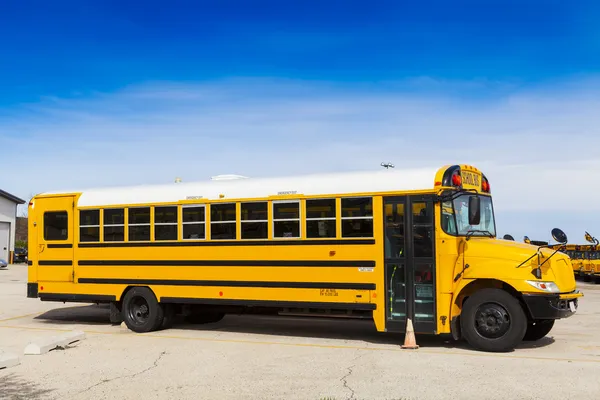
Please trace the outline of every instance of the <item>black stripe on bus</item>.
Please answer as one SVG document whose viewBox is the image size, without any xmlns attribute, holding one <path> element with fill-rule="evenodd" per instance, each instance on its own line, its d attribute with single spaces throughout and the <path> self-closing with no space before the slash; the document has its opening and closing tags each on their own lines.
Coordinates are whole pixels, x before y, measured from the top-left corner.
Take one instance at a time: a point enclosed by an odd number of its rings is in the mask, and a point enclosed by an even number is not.
<svg viewBox="0 0 600 400">
<path fill-rule="evenodd" d="M 327 245 L 371 245 L 375 244 L 375 239 L 352 239 L 342 240 L 334 239 L 330 240 L 326 239 L 318 240 L 252 240 L 230 241 L 192 241 L 170 242 L 114 242 L 92 243 L 87 242 L 77 244 L 81 248 L 91 248 L 122 247 L 126 248 L 135 247 L 185 247 L 208 246 L 215 246 L 219 247 L 228 246 L 304 246 Z"/>
<path fill-rule="evenodd" d="M 79 278 L 77 283 L 84 284 L 113 284 L 136 285 L 186 286 L 209 287 L 234 287 L 257 288 L 279 288 L 302 289 L 335 289 L 366 290 L 376 290 L 376 285 L 372 283 L 351 283 L 329 282 L 292 282 L 270 281 L 231 281 L 209 280 L 175 280 L 153 279 L 140 279 L 98 278 Z"/>
<path fill-rule="evenodd" d="M 79 260 L 78 265 L 81 266 L 190 266 L 213 267 L 317 267 L 347 267 L 351 268 L 358 267 L 375 267 L 375 261 L 353 260 L 344 261 L 338 260 L 320 260 L 316 261 L 312 260 Z"/>
<path fill-rule="evenodd" d="M 370 303 L 347 303 L 325 302 L 307 302 L 285 301 L 255 300 L 222 299 L 200 298 L 189 298 L 163 297 L 159 300 L 163 303 L 186 304 L 211 305 L 244 306 L 288 308 L 302 308 L 325 309 L 363 310 L 366 311 L 376 310 L 376 304 Z"/>
<path fill-rule="evenodd" d="M 67 244 L 47 244 L 47 247 L 50 248 L 72 248 L 73 246 L 73 244 L 69 244 L 71 243 Z"/>
<path fill-rule="evenodd" d="M 39 266 L 71 266 L 73 265 L 73 261 L 71 260 L 39 260 L 38 263 Z"/>
<path fill-rule="evenodd" d="M 47 301 L 77 302 L 94 303 L 102 303 L 116 301 L 116 296 L 112 295 L 85 294 L 77 294 L 55 293 L 39 293 L 38 295 L 41 301 Z"/>
</svg>

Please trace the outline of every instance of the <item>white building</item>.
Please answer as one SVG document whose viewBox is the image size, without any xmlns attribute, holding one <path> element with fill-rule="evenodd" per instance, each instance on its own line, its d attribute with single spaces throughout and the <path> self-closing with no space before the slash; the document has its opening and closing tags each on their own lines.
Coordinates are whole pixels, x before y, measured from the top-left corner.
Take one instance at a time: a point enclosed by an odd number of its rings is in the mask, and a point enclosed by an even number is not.
<svg viewBox="0 0 600 400">
<path fill-rule="evenodd" d="M 16 228 L 17 206 L 25 203 L 25 201 L 0 189 L 0 258 L 9 262 L 12 262 L 12 257 L 14 250 Z"/>
</svg>

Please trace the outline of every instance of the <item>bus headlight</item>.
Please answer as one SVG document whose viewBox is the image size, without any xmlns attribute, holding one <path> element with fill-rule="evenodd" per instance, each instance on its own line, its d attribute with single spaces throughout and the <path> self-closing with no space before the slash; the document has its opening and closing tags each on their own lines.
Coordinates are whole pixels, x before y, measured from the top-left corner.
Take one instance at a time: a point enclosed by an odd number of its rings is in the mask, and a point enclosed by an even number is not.
<svg viewBox="0 0 600 400">
<path fill-rule="evenodd" d="M 536 288 L 539 290 L 551 293 L 559 293 L 560 291 L 558 287 L 554 282 L 548 281 L 529 281 L 528 279 L 527 283 Z"/>
</svg>

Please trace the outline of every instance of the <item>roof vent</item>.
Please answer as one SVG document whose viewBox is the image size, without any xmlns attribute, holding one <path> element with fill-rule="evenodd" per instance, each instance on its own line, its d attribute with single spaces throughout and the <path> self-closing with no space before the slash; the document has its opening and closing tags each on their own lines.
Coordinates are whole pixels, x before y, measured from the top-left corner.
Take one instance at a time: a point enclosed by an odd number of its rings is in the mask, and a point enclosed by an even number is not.
<svg viewBox="0 0 600 400">
<path fill-rule="evenodd" d="M 248 177 L 240 175 L 230 174 L 225 174 L 223 175 L 219 175 L 211 177 L 211 180 L 231 180 L 244 179 L 248 179 Z"/>
</svg>

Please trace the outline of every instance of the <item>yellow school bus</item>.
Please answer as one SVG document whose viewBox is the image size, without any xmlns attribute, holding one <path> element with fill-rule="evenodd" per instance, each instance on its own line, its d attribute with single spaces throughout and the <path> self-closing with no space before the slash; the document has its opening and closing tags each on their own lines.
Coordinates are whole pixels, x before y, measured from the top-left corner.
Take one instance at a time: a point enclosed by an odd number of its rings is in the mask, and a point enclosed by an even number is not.
<svg viewBox="0 0 600 400">
<path fill-rule="evenodd" d="M 562 251 L 570 258 L 573 270 L 574 275 L 583 277 L 585 254 L 586 254 L 585 249 L 581 245 L 569 244 L 565 246 L 559 245 L 553 245 L 552 248 L 559 249 L 563 247 Z"/>
<path fill-rule="evenodd" d="M 30 254 L 27 295 L 44 301 L 110 303 L 112 323 L 123 321 L 134 332 L 147 332 L 170 327 L 175 315 L 181 314 L 196 322 L 217 322 L 228 313 L 268 310 L 316 315 L 370 318 L 379 332 L 404 333 L 410 321 L 417 334 L 449 334 L 485 351 L 508 351 L 524 340 L 538 340 L 548 333 L 556 320 L 575 314 L 581 294 L 577 289 L 569 258 L 562 252 L 497 238 L 490 183 L 485 175 L 473 165 L 450 165 L 437 169 L 384 169 L 377 171 L 267 178 L 221 176 L 201 182 L 46 193 L 35 196 L 29 204 L 29 232 Z M 563 232 L 557 229 L 552 232 L 558 242 L 567 243 Z"/>
<path fill-rule="evenodd" d="M 588 253 L 588 261 L 587 259 L 588 267 L 585 269 L 589 269 L 590 273 L 590 279 L 594 279 L 597 283 L 600 276 L 600 249 L 596 248 Z"/>
<path fill-rule="evenodd" d="M 600 273 L 600 254 L 599 241 L 587 232 L 585 232 L 585 240 L 591 244 L 583 245 L 570 244 L 565 246 L 564 251 L 570 258 L 572 263 L 574 274 L 581 277 L 586 281 L 589 281 L 598 277 Z"/>
</svg>

